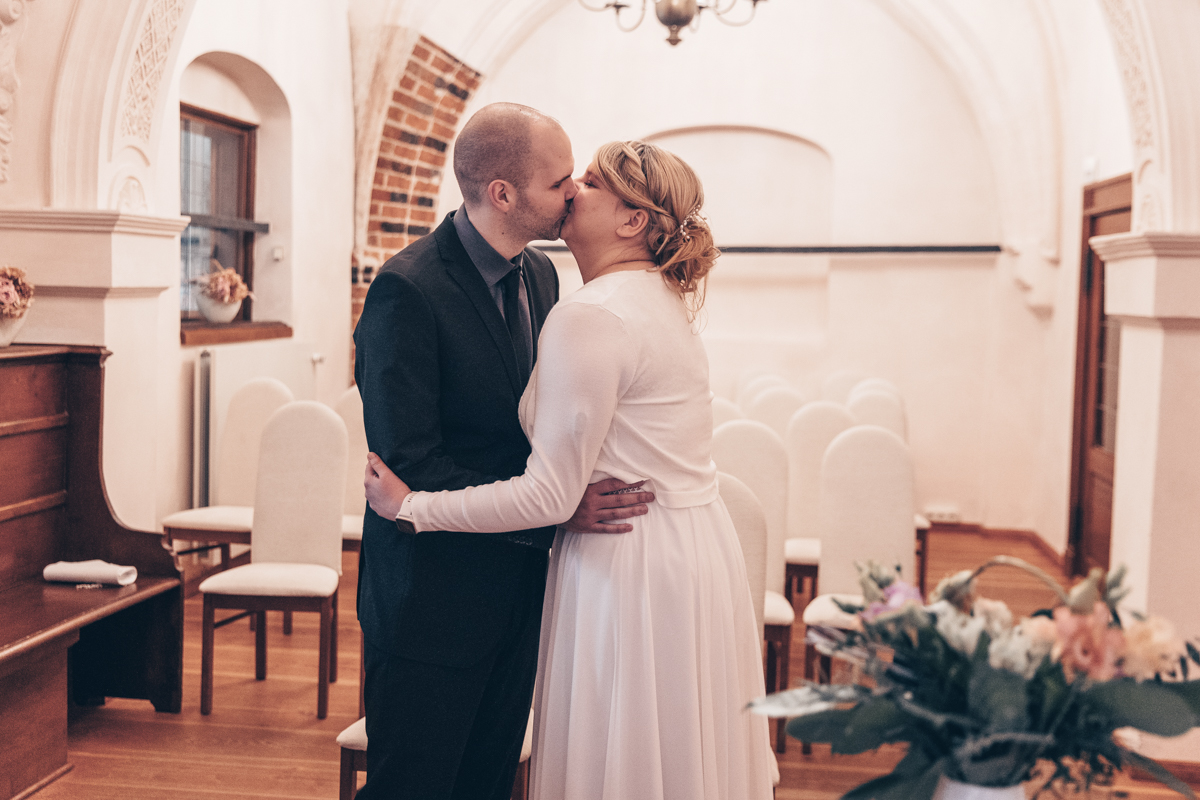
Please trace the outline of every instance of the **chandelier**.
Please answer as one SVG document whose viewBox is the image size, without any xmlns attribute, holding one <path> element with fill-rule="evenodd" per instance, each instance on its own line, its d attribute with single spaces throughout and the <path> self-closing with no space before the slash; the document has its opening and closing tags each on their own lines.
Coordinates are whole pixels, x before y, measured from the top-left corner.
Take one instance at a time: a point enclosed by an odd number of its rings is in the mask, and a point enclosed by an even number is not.
<svg viewBox="0 0 1200 800">
<path fill-rule="evenodd" d="M 653 2 L 658 21 L 669 29 L 669 35 L 666 41 L 673 46 L 681 41 L 679 34 L 685 27 L 697 31 L 701 14 L 708 10 L 722 23 L 735 27 L 745 25 L 753 19 L 758 3 L 766 0 L 609 0 L 600 6 L 591 5 L 585 0 L 580 0 L 581 5 L 591 11 L 603 12 L 610 9 L 614 11 L 619 29 L 626 32 L 636 29 L 645 17 L 648 3 Z M 636 5 L 641 5 L 632 24 L 627 24 L 627 20 L 631 15 L 624 15 Z M 732 14 L 736 7 L 746 7 L 750 9 L 739 12 L 740 17 Z"/>
</svg>

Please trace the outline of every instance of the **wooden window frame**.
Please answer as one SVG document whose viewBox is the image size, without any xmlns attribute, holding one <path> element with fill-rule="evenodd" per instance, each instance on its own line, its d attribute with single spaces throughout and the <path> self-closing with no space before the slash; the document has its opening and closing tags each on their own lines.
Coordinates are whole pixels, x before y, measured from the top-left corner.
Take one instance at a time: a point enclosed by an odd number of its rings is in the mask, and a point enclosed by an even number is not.
<svg viewBox="0 0 1200 800">
<path fill-rule="evenodd" d="M 180 102 L 180 120 L 190 119 L 222 129 L 241 138 L 241 158 L 238 166 L 237 217 L 231 218 L 209 215 L 191 215 L 200 227 L 238 231 L 240 235 L 241 274 L 248 287 L 254 289 L 254 264 L 255 234 L 269 232 L 269 225 L 254 220 L 256 171 L 257 126 L 216 112 Z M 183 345 L 204 345 L 290 337 L 293 329 L 280 321 L 252 321 L 253 301 L 246 297 L 234 322 L 214 325 L 199 317 L 180 317 L 180 338 Z"/>
</svg>

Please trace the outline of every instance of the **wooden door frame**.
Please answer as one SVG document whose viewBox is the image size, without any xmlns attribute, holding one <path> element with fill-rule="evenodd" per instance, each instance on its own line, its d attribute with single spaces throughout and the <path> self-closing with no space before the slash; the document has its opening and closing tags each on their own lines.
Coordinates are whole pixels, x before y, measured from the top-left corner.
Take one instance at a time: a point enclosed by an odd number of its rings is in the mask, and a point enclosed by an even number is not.
<svg viewBox="0 0 1200 800">
<path fill-rule="evenodd" d="M 1084 572 L 1080 545 L 1083 519 L 1083 475 L 1090 434 L 1085 428 L 1089 373 L 1087 355 L 1088 344 L 1095 332 L 1090 329 L 1090 318 L 1087 312 L 1088 296 L 1087 288 L 1092 278 L 1092 261 L 1096 256 L 1090 247 L 1089 241 L 1094 221 L 1101 216 L 1132 210 L 1132 175 L 1128 173 L 1084 186 L 1081 226 L 1081 248 L 1079 288 L 1077 302 L 1077 329 L 1073 410 L 1073 423 L 1067 548 L 1063 563 L 1074 575 Z"/>
</svg>

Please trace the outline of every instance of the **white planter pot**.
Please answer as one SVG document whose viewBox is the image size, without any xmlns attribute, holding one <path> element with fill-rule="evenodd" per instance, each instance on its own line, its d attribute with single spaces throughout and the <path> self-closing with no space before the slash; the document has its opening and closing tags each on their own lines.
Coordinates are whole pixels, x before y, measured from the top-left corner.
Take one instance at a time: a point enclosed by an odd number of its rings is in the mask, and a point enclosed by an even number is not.
<svg viewBox="0 0 1200 800">
<path fill-rule="evenodd" d="M 4 347 L 11 344 L 25 320 L 25 314 L 18 317 L 0 317 L 0 347 Z"/>
<path fill-rule="evenodd" d="M 236 317 L 242 304 L 241 300 L 230 303 L 221 303 L 201 293 L 197 293 L 196 297 L 198 308 L 207 321 L 214 323 L 229 323 Z"/>
<path fill-rule="evenodd" d="M 1005 787 L 986 787 L 962 783 L 942 776 L 932 800 L 1027 800 L 1024 788 L 1020 785 Z"/>
</svg>

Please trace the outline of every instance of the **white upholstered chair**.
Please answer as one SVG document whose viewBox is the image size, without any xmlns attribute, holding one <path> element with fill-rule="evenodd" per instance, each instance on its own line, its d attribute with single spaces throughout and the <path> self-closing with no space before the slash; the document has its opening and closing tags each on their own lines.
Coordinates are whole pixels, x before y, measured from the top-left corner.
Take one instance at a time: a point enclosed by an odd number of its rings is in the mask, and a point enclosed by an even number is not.
<svg viewBox="0 0 1200 800">
<path fill-rule="evenodd" d="M 858 424 L 875 425 L 886 428 L 899 436 L 902 440 L 907 441 L 907 422 L 902 398 L 892 393 L 881 389 L 873 389 L 853 394 L 846 405 Z"/>
<path fill-rule="evenodd" d="M 787 538 L 785 542 L 785 596 L 790 603 L 807 579 L 808 584 L 807 597 L 811 599 L 817 596 L 823 533 L 820 522 L 820 485 L 821 465 L 828 446 L 838 434 L 854 425 L 855 421 L 843 405 L 827 401 L 815 401 L 804 406 L 795 413 L 789 422 L 784 439 L 788 457 Z"/>
<path fill-rule="evenodd" d="M 790 418 L 809 400 L 805 394 L 791 387 L 775 386 L 763 390 L 757 393 L 745 413 L 748 418 L 757 420 L 767 425 L 781 437 L 785 435 Z"/>
<path fill-rule="evenodd" d="M 844 431 L 835 438 L 826 451 L 821 468 L 820 491 L 820 515 L 824 532 L 819 570 L 822 594 L 809 603 L 803 613 L 804 624 L 848 627 L 854 620 L 839 609 L 833 599 L 860 603 L 862 598 L 855 562 L 875 561 L 886 566 L 899 565 L 903 578 L 913 580 L 914 550 L 913 544 L 914 490 L 912 462 L 907 445 L 894 433 L 878 426 L 860 425 Z M 806 663 L 806 673 L 811 675 L 811 663 Z"/>
<path fill-rule="evenodd" d="M 788 382 L 778 374 L 769 373 L 757 376 L 740 387 L 735 400 L 739 407 L 745 410 L 749 408 L 758 393 L 768 388 L 789 386 Z"/>
<path fill-rule="evenodd" d="M 343 550 L 356 552 L 360 549 L 366 504 L 363 475 L 368 451 L 361 396 L 357 386 L 351 385 L 338 399 L 333 407 L 346 425 L 348 440 L 348 450 L 346 480 L 342 525 Z"/>
<path fill-rule="evenodd" d="M 768 680 L 775 669 L 777 691 L 787 689 L 791 634 L 796 612 L 782 594 L 785 575 L 783 544 L 786 526 L 787 456 L 781 437 L 763 423 L 751 420 L 733 420 L 722 425 L 713 432 L 713 459 L 719 470 L 738 479 L 752 491 L 762 507 L 767 526 L 765 587 L 763 607 L 764 634 L 768 644 Z M 786 736 L 777 736 L 777 750 L 782 753 L 786 743 Z"/>
<path fill-rule="evenodd" d="M 713 426 L 714 430 L 722 424 L 733 419 L 740 419 L 745 416 L 742 410 L 733 401 L 720 397 L 714 397 L 712 401 L 713 421 Z"/>
<path fill-rule="evenodd" d="M 847 401 L 857 395 L 869 391 L 883 391 L 891 394 L 898 398 L 902 399 L 903 395 L 895 384 L 883 378 L 874 377 L 865 379 L 856 384 L 850 392 Z"/>
<path fill-rule="evenodd" d="M 204 597 L 202 628 L 201 714 L 211 713 L 213 694 L 214 629 L 241 617 L 256 614 L 256 679 L 266 678 L 266 637 L 265 614 L 266 610 L 307 611 L 320 613 L 318 665 L 318 718 L 325 719 L 328 708 L 328 683 L 336 680 L 337 626 L 337 593 L 341 567 L 341 523 L 346 477 L 347 434 L 344 422 L 333 410 L 313 400 L 288 403 L 269 419 L 262 433 L 254 508 L 251 563 L 218 573 L 201 582 L 200 590 Z M 218 622 L 214 619 L 217 607 L 244 611 Z"/>
<path fill-rule="evenodd" d="M 341 749 L 339 792 L 339 800 L 353 800 L 357 790 L 357 773 L 366 771 L 366 752 L 368 741 L 364 716 L 338 734 L 336 741 Z M 528 793 L 528 765 L 532 749 L 533 713 L 531 709 L 519 759 L 519 766 L 511 800 L 526 800 Z"/>
<path fill-rule="evenodd" d="M 248 536 L 251 531 L 261 436 L 266 422 L 280 407 L 293 400 L 293 394 L 285 384 L 275 378 L 261 377 L 247 382 L 232 395 L 218 439 L 217 451 L 211 461 L 212 467 L 209 494 L 210 505 L 176 512 L 165 517 L 162 523 L 172 541 L 215 541 L 205 536 L 228 532 Z M 226 569 L 247 549 L 245 545 L 215 544 L 222 554 L 222 569 Z M 212 549 L 201 546 L 195 550 Z"/>
<path fill-rule="evenodd" d="M 821 386 L 821 399 L 839 403 L 846 403 L 853 388 L 859 383 L 869 377 L 860 371 L 853 369 L 841 369 L 832 373 L 825 378 Z"/>
</svg>

